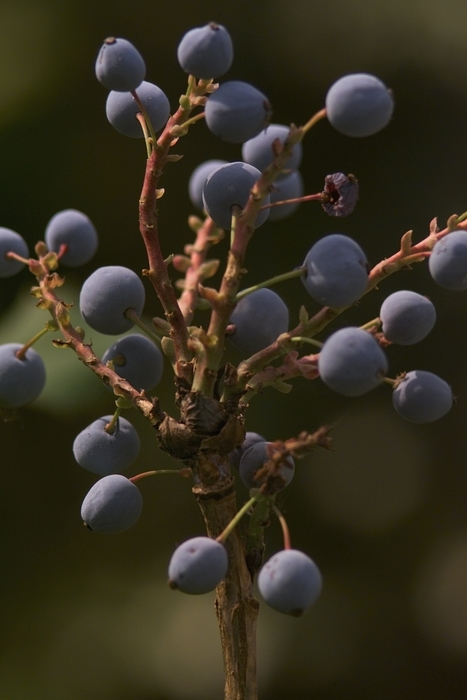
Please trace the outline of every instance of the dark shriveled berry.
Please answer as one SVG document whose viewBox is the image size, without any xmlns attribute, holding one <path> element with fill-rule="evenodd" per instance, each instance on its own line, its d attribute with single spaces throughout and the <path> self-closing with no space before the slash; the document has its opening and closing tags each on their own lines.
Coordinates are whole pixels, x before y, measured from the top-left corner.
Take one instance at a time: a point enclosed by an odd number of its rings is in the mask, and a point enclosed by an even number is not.
<svg viewBox="0 0 467 700">
<path fill-rule="evenodd" d="M 322 206 L 325 212 L 331 216 L 341 217 L 349 215 L 354 210 L 358 197 L 359 189 L 357 180 L 354 175 L 350 174 L 346 176 L 342 173 L 335 173 L 325 176 L 325 187 L 323 193 L 323 199 Z"/>
</svg>

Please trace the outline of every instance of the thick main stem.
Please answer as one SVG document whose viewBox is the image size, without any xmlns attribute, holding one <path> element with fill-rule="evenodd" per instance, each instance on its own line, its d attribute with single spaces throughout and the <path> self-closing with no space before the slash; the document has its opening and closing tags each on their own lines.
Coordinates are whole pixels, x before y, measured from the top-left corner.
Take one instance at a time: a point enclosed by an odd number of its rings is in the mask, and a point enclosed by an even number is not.
<svg viewBox="0 0 467 700">
<path fill-rule="evenodd" d="M 226 544 L 230 562 L 227 576 L 216 589 L 216 600 L 215 604 L 220 633 L 225 673 L 225 691 L 224 700 L 257 700 L 256 633 L 259 604 L 254 595 L 252 579 L 246 564 L 244 544 L 238 526 L 227 539 Z M 208 535 L 215 538 L 222 532 L 237 512 L 233 478 L 228 477 L 221 486 L 217 485 L 213 491 L 200 486 L 193 489 L 205 520 Z"/>
</svg>

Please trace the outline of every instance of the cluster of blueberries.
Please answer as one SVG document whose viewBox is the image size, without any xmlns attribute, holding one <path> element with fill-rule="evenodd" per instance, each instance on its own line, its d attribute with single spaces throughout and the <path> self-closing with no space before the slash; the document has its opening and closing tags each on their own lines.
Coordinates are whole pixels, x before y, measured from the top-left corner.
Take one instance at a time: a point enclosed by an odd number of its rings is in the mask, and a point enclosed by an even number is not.
<svg viewBox="0 0 467 700">
<path fill-rule="evenodd" d="M 189 196 L 194 206 L 206 212 L 220 229 L 231 229 L 233 208 L 243 209 L 255 182 L 272 161 L 274 150 L 290 134 L 287 126 L 269 123 L 271 110 L 268 98 L 253 86 L 241 81 L 226 81 L 209 93 L 204 109 L 204 120 L 210 132 L 228 142 L 242 144 L 242 162 L 206 161 L 195 169 L 189 183 Z M 319 376 L 330 389 L 345 396 L 360 396 L 384 381 L 389 367 L 382 345 L 393 343 L 407 345 L 421 341 L 432 329 L 437 315 L 430 300 L 412 291 L 404 290 L 387 296 L 381 308 L 377 334 L 358 327 L 346 327 L 328 336 L 317 356 Z M 81 515 L 89 530 L 107 533 L 121 532 L 134 524 L 140 516 L 143 501 L 137 484 L 120 474 L 136 460 L 140 447 L 139 435 L 129 421 L 117 414 L 101 417 L 83 430 L 74 440 L 73 451 L 77 463 L 100 477 L 83 501 Z M 107 118 L 117 131 L 130 137 L 144 137 L 139 116 L 142 110 L 153 134 L 164 127 L 170 115 L 169 100 L 160 88 L 145 81 L 145 62 L 135 47 L 123 38 L 107 38 L 96 60 L 96 76 L 109 91 L 106 107 Z M 365 292 L 368 284 L 368 262 L 357 242 L 339 232 L 319 239 L 304 257 L 301 279 L 309 295 L 319 304 L 339 309 L 353 305 Z M 81 314 L 90 327 L 108 336 L 130 332 L 145 305 L 145 290 L 140 278 L 132 270 L 121 266 L 99 267 L 82 285 L 79 303 Z M 363 137 L 376 133 L 390 122 L 394 105 L 391 93 L 378 78 L 364 73 L 345 76 L 333 84 L 326 95 L 325 115 L 334 128 L 346 136 Z M 286 546 L 265 564 L 258 575 L 259 592 L 271 607 L 288 614 L 299 615 L 316 600 L 321 589 L 321 572 L 306 554 Z M 243 296 L 229 319 L 234 332 L 228 338 L 246 358 L 273 343 L 289 326 L 289 311 L 279 295 L 266 287 Z M 169 566 L 169 586 L 194 595 L 212 590 L 225 576 L 229 565 L 226 547 L 219 538 L 195 537 L 183 543 L 174 553 Z M 233 58 L 232 41 L 225 27 L 212 23 L 187 32 L 178 46 L 178 61 L 186 73 L 207 85 L 230 69 Z M 26 405 L 38 397 L 46 383 L 45 368 L 40 355 L 27 344 L 11 343 L 0 346 L 0 405 L 9 409 Z M 418 423 L 436 421 L 450 410 L 453 399 L 449 384 L 430 372 L 414 370 L 393 383 L 393 406 L 403 418 Z M 156 341 L 139 334 L 129 334 L 112 343 L 101 359 L 138 390 L 152 391 L 161 379 L 164 359 Z M 47 226 L 44 239 L 47 250 L 64 265 L 77 266 L 90 261 L 98 245 L 96 229 L 84 213 L 70 209 L 56 213 Z M 448 289 L 467 290 L 467 231 L 455 230 L 436 243 L 429 258 L 429 270 L 435 282 Z M 273 456 L 273 446 L 257 433 L 247 433 L 244 443 L 230 454 L 230 463 L 249 490 L 262 486 L 262 470 Z M 18 233 L 0 227 L 0 276 L 9 277 L 30 263 L 28 245 Z M 264 205 L 303 196 L 303 182 L 298 170 L 303 150 L 298 142 Z M 292 214 L 299 205 L 295 202 L 274 208 L 262 207 L 255 225 Z M 281 461 L 280 473 L 285 487 L 296 471 L 292 457 Z"/>
</svg>

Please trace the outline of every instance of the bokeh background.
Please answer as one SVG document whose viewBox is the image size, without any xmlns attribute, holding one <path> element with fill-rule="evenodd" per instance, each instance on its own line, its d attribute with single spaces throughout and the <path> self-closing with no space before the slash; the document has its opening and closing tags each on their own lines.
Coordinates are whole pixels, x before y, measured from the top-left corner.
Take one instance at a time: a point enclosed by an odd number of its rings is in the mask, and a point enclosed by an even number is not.
<svg viewBox="0 0 467 700">
<path fill-rule="evenodd" d="M 328 86 L 344 73 L 363 71 L 377 74 L 393 89 L 397 103 L 389 128 L 369 139 L 350 139 L 335 133 L 327 122 L 320 122 L 305 139 L 302 170 L 307 192 L 321 191 L 325 174 L 338 171 L 355 173 L 361 184 L 360 202 L 349 219 L 330 220 L 315 202 L 302 206 L 293 218 L 259 228 L 250 247 L 248 285 L 297 266 L 317 237 L 338 231 L 358 239 L 373 264 L 396 251 L 401 234 L 413 228 L 416 241 L 426 236 L 433 216 L 443 225 L 449 215 L 467 210 L 467 64 L 465 53 L 466 0 L 353 0 L 254 0 L 151 2 L 144 0 L 2 0 L 0 7 L 0 224 L 21 232 L 32 249 L 53 213 L 72 206 L 89 214 L 101 235 L 97 258 L 81 270 L 67 271 L 66 301 L 77 301 L 81 281 L 99 265 L 123 264 L 141 271 L 146 262 L 137 227 L 137 203 L 145 161 L 144 143 L 117 135 L 105 120 L 105 91 L 94 78 L 94 61 L 103 38 L 112 34 L 132 40 L 147 60 L 148 77 L 168 94 L 174 110 L 187 83 L 176 61 L 176 45 L 187 29 L 214 20 L 227 25 L 235 45 L 235 63 L 226 78 L 249 80 L 269 96 L 277 123 L 303 123 L 322 106 Z M 293 392 L 285 396 L 268 391 L 253 401 L 247 427 L 275 440 L 332 422 L 335 452 L 314 453 L 299 464 L 297 477 L 280 499 L 291 529 L 293 545 L 313 556 L 324 574 L 324 591 L 317 605 L 302 619 L 291 619 L 262 607 L 259 628 L 260 697 L 270 700 L 394 700 L 464 700 L 467 696 L 467 372 L 465 359 L 467 294 L 437 289 L 423 264 L 389 279 L 334 325 L 361 324 L 376 316 L 384 296 L 399 288 L 413 289 L 430 297 L 438 310 L 437 327 L 418 347 L 388 349 L 392 376 L 415 367 L 436 372 L 451 384 L 459 401 L 450 414 L 434 425 L 418 426 L 405 423 L 393 411 L 388 386 L 354 401 L 335 396 L 318 382 L 294 382 Z M 116 537 L 95 536 L 83 528 L 79 515 L 81 501 L 95 479 L 75 464 L 71 449 L 74 436 L 94 419 L 112 411 L 112 397 L 71 354 L 52 348 L 47 338 L 36 346 L 47 362 L 49 381 L 42 398 L 11 421 L 0 423 L 2 474 L 0 518 L 2 523 L 0 700 L 214 700 L 222 697 L 222 672 L 212 595 L 189 597 L 167 589 L 166 563 L 177 542 L 203 532 L 202 520 L 185 481 L 148 479 L 141 483 L 146 509 L 135 528 Z M 191 170 L 206 158 L 240 159 L 240 147 L 218 142 L 200 122 L 178 145 L 184 160 L 167 168 L 160 210 L 164 254 L 178 253 L 189 240 L 187 182 Z M 28 340 L 45 322 L 27 292 L 32 280 L 26 271 L 0 284 L 0 342 Z M 170 465 L 156 447 L 153 431 L 135 414 L 144 448 L 131 473 Z M 280 287 L 295 322 L 300 304 L 318 310 L 298 281 Z M 158 392 L 165 408 L 172 410 L 172 381 L 169 368 Z M 268 555 L 281 547 L 279 527 L 273 522 L 268 533 Z M 90 334 L 99 353 L 115 340 Z M 162 313 L 148 289 L 147 317 Z"/>
</svg>

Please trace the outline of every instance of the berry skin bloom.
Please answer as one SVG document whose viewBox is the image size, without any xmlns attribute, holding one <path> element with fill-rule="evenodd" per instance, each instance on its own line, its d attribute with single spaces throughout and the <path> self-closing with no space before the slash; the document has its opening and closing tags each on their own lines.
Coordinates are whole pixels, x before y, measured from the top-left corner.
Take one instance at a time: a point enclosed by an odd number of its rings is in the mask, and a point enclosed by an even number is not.
<svg viewBox="0 0 467 700">
<path fill-rule="evenodd" d="M 202 594 L 213 590 L 227 574 L 229 562 L 227 552 L 223 544 L 211 538 L 204 536 L 189 539 L 180 545 L 175 551 L 170 561 L 168 573 L 170 587 L 189 594 Z"/>
<path fill-rule="evenodd" d="M 269 606 L 280 612 L 294 616 L 299 617 L 316 601 L 320 594 L 322 586 L 322 579 L 320 571 L 312 559 L 299 550 L 285 549 L 274 555 L 261 569 L 258 576 L 258 587 L 262 597 Z"/>
<path fill-rule="evenodd" d="M 335 82 L 328 91 L 326 98 L 326 112 L 328 120 L 337 131 L 347 136 L 354 137 L 363 137 L 375 134 L 385 127 L 391 119 L 394 107 L 394 101 L 391 93 L 380 79 L 370 74 L 360 73 L 346 75 Z"/>
<path fill-rule="evenodd" d="M 106 39 L 99 52 L 95 66 L 96 77 L 106 89 L 124 92 L 135 90 L 145 78 L 146 68 L 143 58 L 134 46 L 126 39 L 111 37 Z"/>
</svg>

